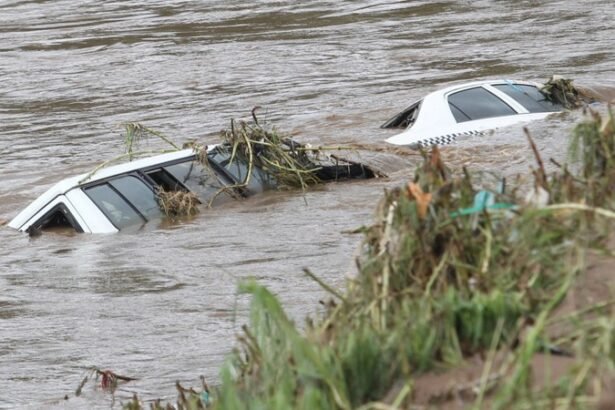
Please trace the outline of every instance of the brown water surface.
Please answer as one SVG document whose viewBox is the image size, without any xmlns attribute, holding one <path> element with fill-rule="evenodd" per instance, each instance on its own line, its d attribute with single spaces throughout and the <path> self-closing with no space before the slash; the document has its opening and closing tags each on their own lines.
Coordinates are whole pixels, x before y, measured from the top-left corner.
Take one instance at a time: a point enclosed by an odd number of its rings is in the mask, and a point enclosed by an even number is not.
<svg viewBox="0 0 615 410">
<path fill-rule="evenodd" d="M 392 132 L 377 128 L 383 121 L 427 92 L 456 81 L 501 77 L 542 81 L 555 72 L 597 89 L 615 84 L 614 9 L 609 1 L 389 1 L 379 0 L 294 2 L 290 1 L 82 1 L 66 0 L 44 1 L 3 0 L 0 9 L 0 219 L 9 219 L 60 178 L 92 169 L 94 165 L 121 152 L 120 123 L 137 120 L 182 142 L 192 139 L 215 143 L 215 134 L 233 118 L 247 117 L 252 106 L 261 105 L 263 117 L 305 142 L 317 144 L 378 144 Z M 207 211 L 179 225 L 151 224 L 138 232 L 113 235 L 84 235 L 46 234 L 35 239 L 2 227 L 0 236 L 0 408 L 50 406 L 66 394 L 72 394 L 89 365 L 140 378 L 118 392 L 121 399 L 135 391 L 144 397 L 174 397 L 174 380 L 196 385 L 200 374 L 216 385 L 219 368 L 244 320 L 248 300 L 235 294 L 238 281 L 252 276 L 278 293 L 292 316 L 298 319 L 317 310 L 323 291 L 301 273 L 306 266 L 333 285 L 342 287 L 360 237 L 344 233 L 369 222 L 382 190 L 408 179 L 417 158 L 365 153 L 365 159 L 391 173 L 388 180 L 329 185 L 306 193 L 272 193 Z M 532 160 L 519 126 L 478 137 L 443 150 L 453 164 L 506 174 L 527 170 Z M 530 127 L 546 157 L 564 158 L 569 133 L 580 112 L 553 116 Z M 80 408 L 109 407 L 111 396 L 89 385 L 81 396 L 57 407 Z"/>
</svg>

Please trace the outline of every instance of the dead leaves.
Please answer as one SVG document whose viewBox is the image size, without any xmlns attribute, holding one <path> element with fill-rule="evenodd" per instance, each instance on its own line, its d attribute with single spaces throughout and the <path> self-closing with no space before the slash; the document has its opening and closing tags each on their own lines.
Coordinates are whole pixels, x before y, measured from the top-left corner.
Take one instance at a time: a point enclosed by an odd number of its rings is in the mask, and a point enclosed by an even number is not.
<svg viewBox="0 0 615 410">
<path fill-rule="evenodd" d="M 432 194 L 423 192 L 422 188 L 417 184 L 413 182 L 409 182 L 407 186 L 407 198 L 416 200 L 417 206 L 417 211 L 420 218 L 424 218 L 426 217 L 429 205 L 432 199 Z"/>
</svg>

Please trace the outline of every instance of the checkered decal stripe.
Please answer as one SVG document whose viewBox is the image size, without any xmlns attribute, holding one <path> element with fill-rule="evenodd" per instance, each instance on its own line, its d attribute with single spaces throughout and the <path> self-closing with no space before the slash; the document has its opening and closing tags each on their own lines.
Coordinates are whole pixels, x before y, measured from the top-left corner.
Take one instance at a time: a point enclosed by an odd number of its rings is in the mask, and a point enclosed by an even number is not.
<svg viewBox="0 0 615 410">
<path fill-rule="evenodd" d="M 484 133 L 480 131 L 465 131 L 467 132 L 455 133 L 450 134 L 429 138 L 425 139 L 418 142 L 419 147 L 424 148 L 435 145 L 444 145 L 449 144 L 455 142 L 458 137 L 467 136 L 472 136 L 481 135 Z"/>
</svg>

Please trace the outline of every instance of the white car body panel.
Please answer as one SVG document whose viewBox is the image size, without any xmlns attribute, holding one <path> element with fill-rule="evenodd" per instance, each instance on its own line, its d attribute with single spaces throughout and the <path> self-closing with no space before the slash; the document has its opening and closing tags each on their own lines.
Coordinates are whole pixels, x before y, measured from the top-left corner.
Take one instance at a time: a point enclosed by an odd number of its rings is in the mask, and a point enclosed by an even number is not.
<svg viewBox="0 0 615 410">
<path fill-rule="evenodd" d="M 426 146 L 444 144 L 452 142 L 461 136 L 481 134 L 485 131 L 545 118 L 554 112 L 529 113 L 527 109 L 507 94 L 493 87 L 493 85 L 516 84 L 540 87 L 540 84 L 522 81 L 497 80 L 475 82 L 452 86 L 429 94 L 420 101 L 421 106 L 416 121 L 402 132 L 387 139 L 386 142 L 396 145 L 417 146 Z M 477 87 L 481 87 L 487 90 L 502 100 L 514 110 L 516 114 L 504 116 L 487 118 L 461 122 L 456 121 L 449 107 L 448 98 L 451 94 Z"/>
</svg>

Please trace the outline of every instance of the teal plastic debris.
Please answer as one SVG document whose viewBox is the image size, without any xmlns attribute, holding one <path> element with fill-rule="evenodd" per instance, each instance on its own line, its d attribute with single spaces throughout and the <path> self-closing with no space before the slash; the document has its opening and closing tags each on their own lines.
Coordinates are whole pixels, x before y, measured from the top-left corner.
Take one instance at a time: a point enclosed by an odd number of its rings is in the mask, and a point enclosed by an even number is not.
<svg viewBox="0 0 615 410">
<path fill-rule="evenodd" d="M 201 401 L 206 407 L 210 405 L 211 404 L 211 400 L 209 392 L 205 391 L 202 391 L 200 397 Z"/>
<path fill-rule="evenodd" d="M 451 217 L 454 217 L 473 214 L 480 213 L 487 210 L 502 210 L 511 209 L 515 208 L 515 205 L 510 203 L 499 203 L 495 202 L 495 196 L 492 192 L 481 190 L 474 197 L 473 206 L 468 208 L 464 208 L 457 211 L 451 213 Z"/>
</svg>

